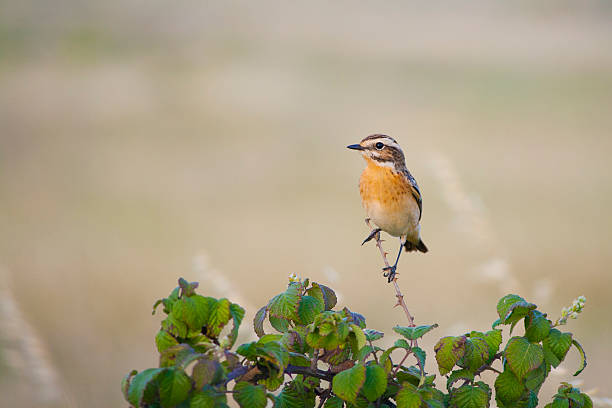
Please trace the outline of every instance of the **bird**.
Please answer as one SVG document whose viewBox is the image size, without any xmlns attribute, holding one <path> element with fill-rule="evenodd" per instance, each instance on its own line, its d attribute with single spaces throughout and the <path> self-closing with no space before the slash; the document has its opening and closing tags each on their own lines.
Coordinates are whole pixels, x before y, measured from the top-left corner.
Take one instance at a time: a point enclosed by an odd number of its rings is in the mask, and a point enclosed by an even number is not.
<svg viewBox="0 0 612 408">
<path fill-rule="evenodd" d="M 347 148 L 360 152 L 367 164 L 360 177 L 359 187 L 362 203 L 367 215 L 366 222 L 373 221 L 376 227 L 364 241 L 362 245 L 374 238 L 382 231 L 400 239 L 400 248 L 394 265 L 383 269 L 389 283 L 395 279 L 397 267 L 403 249 L 408 252 L 415 251 L 425 253 L 429 250 L 422 240 L 420 234 L 420 223 L 422 212 L 422 197 L 417 182 L 410 172 L 406 167 L 404 153 L 396 140 L 389 136 L 382 134 L 372 134 L 362 139 L 360 143 L 347 146 Z"/>
</svg>

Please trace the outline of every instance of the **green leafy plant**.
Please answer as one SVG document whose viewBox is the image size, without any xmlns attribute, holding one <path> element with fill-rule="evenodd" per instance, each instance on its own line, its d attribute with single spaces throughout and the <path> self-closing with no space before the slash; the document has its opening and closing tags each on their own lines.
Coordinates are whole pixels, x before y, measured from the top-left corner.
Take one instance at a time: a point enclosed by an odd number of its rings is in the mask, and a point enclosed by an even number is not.
<svg viewBox="0 0 612 408">
<path fill-rule="evenodd" d="M 437 324 L 399 326 L 393 327 L 395 342 L 386 349 L 376 344 L 385 334 L 367 326 L 365 317 L 347 308 L 338 309 L 335 292 L 325 285 L 292 277 L 285 291 L 275 296 L 256 313 L 252 326 L 259 340 L 234 347 L 245 310 L 228 300 L 202 296 L 196 293 L 197 284 L 180 279 L 179 284 L 168 296 L 155 304 L 154 311 L 161 305 L 166 316 L 154 340 L 160 354 L 159 367 L 130 372 L 122 381 L 123 394 L 132 407 L 227 408 L 229 394 L 243 408 L 283 407 L 294 408 L 302 407 L 349 408 L 364 407 L 441 408 L 446 407 L 469 408 L 488 407 L 493 397 L 499 407 L 537 407 L 538 394 L 551 369 L 560 365 L 573 345 L 580 352 L 581 364 L 575 376 L 585 368 L 586 361 L 583 349 L 571 334 L 557 329 L 568 320 L 561 318 L 553 324 L 535 305 L 514 294 L 502 297 L 497 305 L 498 318 L 489 331 L 477 331 L 441 338 L 433 348 L 440 376 L 425 371 L 427 352 L 418 346 L 419 340 L 437 328 Z M 566 383 L 562 383 L 552 402 L 545 406 L 553 408 L 592 408 L 590 397 Z M 511 336 L 504 345 L 501 326 L 508 325 L 511 333 L 522 320 L 525 334 Z M 479 378 L 485 370 L 496 374 L 493 384 L 487 384 Z M 585 298 L 580 298 L 571 311 L 566 311 L 565 316 L 582 311 Z M 266 321 L 274 331 L 266 334 Z M 400 352 L 400 359 L 392 356 L 395 350 Z"/>
</svg>

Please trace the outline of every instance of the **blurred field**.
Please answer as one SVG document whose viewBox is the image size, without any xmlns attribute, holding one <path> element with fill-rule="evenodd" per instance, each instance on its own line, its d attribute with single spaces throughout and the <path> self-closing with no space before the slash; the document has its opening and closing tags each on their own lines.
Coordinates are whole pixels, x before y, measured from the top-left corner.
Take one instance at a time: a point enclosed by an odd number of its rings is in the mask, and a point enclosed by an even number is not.
<svg viewBox="0 0 612 408">
<path fill-rule="evenodd" d="M 329 284 L 341 294 L 341 303 L 368 316 L 368 326 L 388 332 L 404 319 L 379 271 L 380 259 L 374 246 L 358 246 L 367 233 L 356 187 L 363 160 L 344 147 L 375 131 L 390 134 L 403 145 L 409 167 L 419 182 L 425 200 L 421 233 L 431 252 L 402 258 L 400 283 L 418 322 L 441 324 L 425 348 L 431 352 L 435 338 L 469 329 L 486 329 L 495 318 L 495 303 L 502 294 L 516 290 L 556 318 L 561 308 L 580 294 L 588 297 L 586 312 L 569 325 L 590 356 L 582 387 L 600 397 L 612 397 L 608 365 L 612 363 L 611 277 L 612 181 L 612 9 L 607 2 L 518 2 L 503 4 L 446 2 L 435 5 L 404 3 L 309 2 L 305 5 L 275 3 L 131 1 L 41 3 L 30 1 L 0 3 L 0 310 L 6 323 L 0 325 L 0 390 L 5 406 L 94 407 L 124 406 L 119 388 L 120 378 L 132 368 L 141 369 L 157 364 L 153 338 L 160 319 L 150 316 L 150 306 L 174 287 L 178 276 L 200 281 L 204 292 L 224 297 L 224 285 L 231 285 L 233 300 L 257 308 L 282 289 L 290 272 Z M 578 358 L 571 356 L 540 396 L 546 402 L 559 382 L 570 378 Z"/>
</svg>

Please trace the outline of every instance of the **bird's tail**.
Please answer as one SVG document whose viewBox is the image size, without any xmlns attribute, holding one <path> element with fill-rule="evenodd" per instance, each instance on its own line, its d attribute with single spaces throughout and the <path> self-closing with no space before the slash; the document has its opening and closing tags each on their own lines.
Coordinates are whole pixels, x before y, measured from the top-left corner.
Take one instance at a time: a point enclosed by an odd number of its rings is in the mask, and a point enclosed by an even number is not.
<svg viewBox="0 0 612 408">
<path fill-rule="evenodd" d="M 419 251 L 424 253 L 428 252 L 428 248 L 427 247 L 421 239 L 420 238 L 418 244 L 415 244 L 407 240 L 404 245 L 405 249 L 407 252 L 414 251 Z"/>
</svg>

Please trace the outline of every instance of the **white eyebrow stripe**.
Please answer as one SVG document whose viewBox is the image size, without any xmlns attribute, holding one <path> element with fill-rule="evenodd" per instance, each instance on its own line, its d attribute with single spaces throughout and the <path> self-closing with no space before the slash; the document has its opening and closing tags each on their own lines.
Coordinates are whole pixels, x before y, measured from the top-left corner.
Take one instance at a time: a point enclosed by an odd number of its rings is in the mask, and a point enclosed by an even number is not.
<svg viewBox="0 0 612 408">
<path fill-rule="evenodd" d="M 401 151 L 401 148 L 397 142 L 396 142 L 391 138 L 387 136 L 380 136 L 380 137 L 366 141 L 365 145 L 368 147 L 374 146 L 376 143 L 381 142 L 388 146 L 393 147 Z"/>
</svg>

